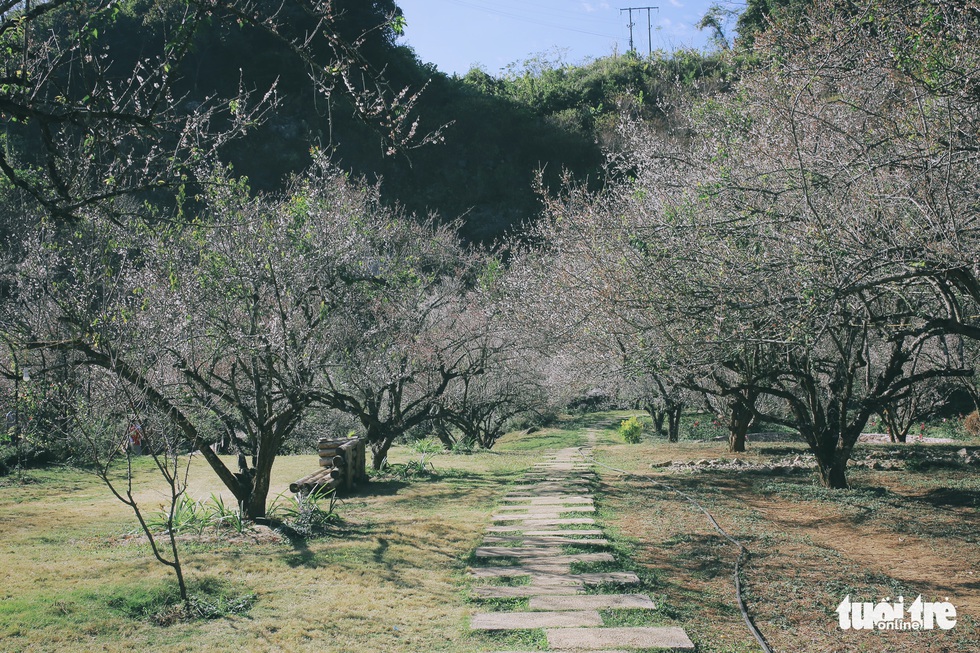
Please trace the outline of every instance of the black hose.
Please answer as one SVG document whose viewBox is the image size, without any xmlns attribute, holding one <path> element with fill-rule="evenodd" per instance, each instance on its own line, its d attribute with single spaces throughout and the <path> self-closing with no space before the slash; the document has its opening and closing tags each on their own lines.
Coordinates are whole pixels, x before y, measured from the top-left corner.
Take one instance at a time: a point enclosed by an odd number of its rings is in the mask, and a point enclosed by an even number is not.
<svg viewBox="0 0 980 653">
<path fill-rule="evenodd" d="M 595 464 L 628 477 L 640 478 L 671 491 L 682 497 L 702 512 L 717 531 L 726 539 L 740 549 L 735 563 L 734 579 L 737 603 L 745 623 L 765 653 L 774 653 L 761 632 L 754 623 L 746 607 L 743 597 L 741 578 L 742 565 L 747 561 L 751 554 L 747 547 L 739 541 L 730 536 L 717 522 L 709 512 L 690 495 L 667 484 L 647 476 L 633 473 L 606 465 L 598 461 L 593 457 Z"/>
</svg>

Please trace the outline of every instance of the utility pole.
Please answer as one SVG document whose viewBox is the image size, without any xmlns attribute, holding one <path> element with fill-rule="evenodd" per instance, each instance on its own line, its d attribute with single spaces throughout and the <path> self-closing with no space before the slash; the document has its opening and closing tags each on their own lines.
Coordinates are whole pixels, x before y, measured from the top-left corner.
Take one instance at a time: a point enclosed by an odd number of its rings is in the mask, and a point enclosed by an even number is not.
<svg viewBox="0 0 980 653">
<path fill-rule="evenodd" d="M 622 8 L 620 9 L 621 13 L 628 12 L 629 16 L 629 22 L 628 26 L 630 31 L 630 51 L 635 51 L 633 35 L 633 28 L 635 24 L 632 17 L 632 13 L 634 10 L 638 12 L 644 10 L 647 12 L 648 24 L 648 54 L 652 56 L 652 29 L 651 10 L 658 9 L 660 8 L 656 6 L 648 6 L 644 7 L 634 7 Z"/>
</svg>

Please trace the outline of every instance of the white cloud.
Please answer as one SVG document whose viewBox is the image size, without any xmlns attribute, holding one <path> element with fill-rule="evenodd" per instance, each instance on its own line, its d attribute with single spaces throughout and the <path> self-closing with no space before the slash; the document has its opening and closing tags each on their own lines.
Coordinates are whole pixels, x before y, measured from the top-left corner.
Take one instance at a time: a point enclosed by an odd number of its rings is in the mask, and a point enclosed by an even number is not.
<svg viewBox="0 0 980 653">
<path fill-rule="evenodd" d="M 593 13 L 597 11 L 601 11 L 608 10 L 611 8 L 609 3 L 605 2 L 601 2 L 597 4 L 592 3 L 588 2 L 582 2 L 581 5 L 584 10 L 588 13 Z M 669 0 L 673 2 L 675 0 Z"/>
<path fill-rule="evenodd" d="M 670 4 L 675 7 L 679 8 L 683 8 L 684 4 L 678 0 L 669 0 Z"/>
</svg>

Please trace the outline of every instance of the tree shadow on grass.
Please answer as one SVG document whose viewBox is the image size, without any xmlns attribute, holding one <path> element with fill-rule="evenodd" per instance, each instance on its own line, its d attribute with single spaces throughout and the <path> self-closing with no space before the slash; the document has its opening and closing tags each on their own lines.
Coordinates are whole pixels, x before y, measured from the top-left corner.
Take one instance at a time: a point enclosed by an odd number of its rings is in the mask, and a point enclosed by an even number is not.
<svg viewBox="0 0 980 653">
<path fill-rule="evenodd" d="M 975 508 L 980 508 L 980 491 L 976 490 L 969 490 L 945 488 L 936 488 L 920 496 L 914 497 L 915 500 L 927 503 L 936 508 L 962 507 Z"/>
<path fill-rule="evenodd" d="M 410 485 L 408 481 L 395 478 L 374 478 L 367 482 L 362 482 L 352 491 L 344 494 L 341 498 L 361 498 L 381 496 L 392 496 L 397 494 L 401 490 Z"/>
</svg>

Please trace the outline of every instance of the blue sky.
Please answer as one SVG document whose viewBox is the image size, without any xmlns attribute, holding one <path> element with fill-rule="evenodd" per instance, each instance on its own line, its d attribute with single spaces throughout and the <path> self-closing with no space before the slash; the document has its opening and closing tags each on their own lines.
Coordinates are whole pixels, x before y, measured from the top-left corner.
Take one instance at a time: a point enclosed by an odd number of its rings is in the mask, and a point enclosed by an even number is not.
<svg viewBox="0 0 980 653">
<path fill-rule="evenodd" d="M 646 9 L 633 11 L 633 36 L 635 49 L 644 54 L 652 44 L 653 49 L 671 50 L 683 47 L 706 47 L 709 35 L 694 28 L 713 0 L 620 0 L 616 3 L 597 0 L 396 0 L 407 20 L 407 29 L 401 42 L 412 47 L 423 62 L 434 63 L 441 72 L 464 74 L 476 64 L 495 76 L 508 65 L 543 53 L 553 60 L 558 58 L 570 64 L 629 50 L 629 14 L 620 10 L 629 7 L 660 6 L 650 11 L 650 31 Z M 729 0 L 726 4 L 739 8 L 738 0 Z"/>
</svg>

